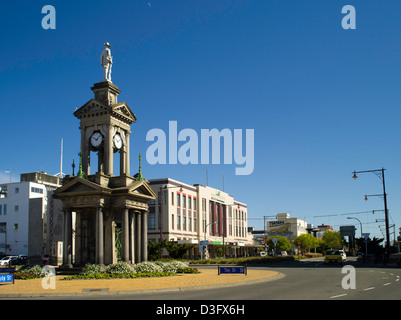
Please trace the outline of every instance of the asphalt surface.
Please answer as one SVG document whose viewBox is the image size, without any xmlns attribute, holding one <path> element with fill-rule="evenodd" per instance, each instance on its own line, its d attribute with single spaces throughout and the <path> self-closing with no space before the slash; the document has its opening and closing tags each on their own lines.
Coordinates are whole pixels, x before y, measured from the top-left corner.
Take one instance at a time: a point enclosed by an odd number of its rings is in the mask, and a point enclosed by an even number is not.
<svg viewBox="0 0 401 320">
<path fill-rule="evenodd" d="M 156 292 L 136 294 L 118 295 L 118 300 L 188 300 L 234 300 L 238 301 L 251 300 L 401 300 L 401 268 L 394 266 L 384 266 L 376 265 L 368 266 L 357 263 L 355 258 L 350 257 L 343 266 L 335 265 L 324 265 L 323 259 L 313 259 L 305 261 L 296 261 L 266 266 L 250 267 L 251 270 L 269 270 L 278 272 L 284 276 L 273 281 L 254 283 L 247 285 L 196 290 L 191 290 L 168 292 Z M 114 299 L 110 296 L 93 296 L 86 299 Z M 355 289 L 351 287 L 351 274 L 350 269 L 354 271 Z M 344 268 L 344 266 L 352 266 Z"/>
<path fill-rule="evenodd" d="M 222 283 L 213 285 L 201 283 L 197 285 L 191 285 L 157 290 L 120 291 L 116 294 L 112 292 L 94 292 L 88 291 L 83 295 L 76 295 L 64 296 L 52 295 L 25 297 L 23 299 L 78 300 L 137 300 L 166 301 L 177 300 L 181 301 L 188 300 L 203 300 L 214 301 L 231 300 L 236 301 L 259 300 L 401 300 L 401 268 L 395 266 L 365 265 L 356 262 L 356 259 L 351 257 L 343 266 L 335 265 L 324 265 L 323 259 L 313 259 L 302 261 L 294 261 L 268 265 L 249 267 L 249 272 L 260 275 L 264 272 L 272 272 L 270 277 L 266 277 L 260 281 L 256 280 L 248 282 L 233 283 L 226 285 Z M 216 266 L 201 266 L 204 276 L 215 274 Z M 229 279 L 224 275 L 217 279 Z"/>
</svg>

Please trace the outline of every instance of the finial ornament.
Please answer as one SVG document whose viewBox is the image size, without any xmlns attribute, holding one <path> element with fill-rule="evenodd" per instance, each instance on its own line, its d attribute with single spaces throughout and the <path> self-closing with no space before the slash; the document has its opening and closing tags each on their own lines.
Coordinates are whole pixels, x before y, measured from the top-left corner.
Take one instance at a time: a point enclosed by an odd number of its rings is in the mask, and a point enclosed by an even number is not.
<svg viewBox="0 0 401 320">
<path fill-rule="evenodd" d="M 104 70 L 104 77 L 103 81 L 107 81 L 112 82 L 111 79 L 111 72 L 113 60 L 111 54 L 110 47 L 111 47 L 109 43 L 107 42 L 104 44 L 105 48 L 102 52 L 101 57 L 101 64 Z"/>
<path fill-rule="evenodd" d="M 137 178 L 136 176 L 136 181 L 143 181 L 143 179 L 141 167 L 141 160 L 142 158 L 140 153 L 139 156 L 139 170 Z"/>
<path fill-rule="evenodd" d="M 81 150 L 78 155 L 79 155 L 80 159 L 79 171 L 78 172 L 77 177 L 79 177 L 83 179 L 87 179 L 87 175 L 83 172 L 82 167 L 82 150 Z"/>
</svg>

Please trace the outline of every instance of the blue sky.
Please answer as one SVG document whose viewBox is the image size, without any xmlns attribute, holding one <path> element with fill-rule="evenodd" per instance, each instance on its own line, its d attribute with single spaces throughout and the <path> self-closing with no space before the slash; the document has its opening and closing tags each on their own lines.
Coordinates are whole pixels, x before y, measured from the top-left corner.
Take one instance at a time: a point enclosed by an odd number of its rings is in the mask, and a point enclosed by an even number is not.
<svg viewBox="0 0 401 320">
<path fill-rule="evenodd" d="M 146 141 L 146 133 L 153 128 L 163 129 L 167 134 L 169 121 L 178 121 L 178 129 L 191 128 L 200 133 L 200 129 L 255 129 L 255 168 L 250 176 L 235 176 L 235 165 L 208 165 L 208 185 L 221 189 L 224 173 L 225 190 L 239 200 L 248 204 L 249 225 L 263 229 L 263 216 L 286 212 L 316 225 L 322 223 L 337 226 L 352 223 L 342 214 L 383 209 L 383 200 L 377 197 L 364 201 L 363 195 L 382 193 L 380 180 L 372 174 L 362 174 L 356 182 L 352 178 L 352 171 L 386 168 L 386 181 L 390 222 L 396 224 L 396 234 L 401 224 L 400 112 L 401 90 L 401 2 L 395 0 L 379 1 L 325 0 L 253 0 L 197 0 L 71 1 L 52 0 L 9 2 L 2 4 L 0 24 L 2 37 L 0 73 L 1 105 L 0 182 L 8 182 L 10 167 L 13 181 L 18 181 L 20 173 L 43 170 L 51 174 L 59 173 L 60 141 L 64 139 L 63 171 L 70 175 L 72 159 L 77 164 L 80 140 L 79 123 L 72 113 L 93 97 L 91 86 L 102 79 L 102 69 L 98 61 L 105 41 L 110 42 L 114 60 L 112 80 L 122 90 L 118 101 L 127 103 L 139 119 L 132 127 L 131 144 L 131 175 L 136 173 L 139 152 L 144 156 L 151 143 Z M 150 165 L 144 160 L 143 173 L 147 179 L 169 177 L 191 184 L 206 184 L 206 165 Z M 364 231 L 383 237 L 375 219 L 383 219 L 383 212 L 353 215 L 364 223 Z M 41 28 L 42 6 L 52 4 L 56 10 L 56 30 L 45 30 Z M 355 5 L 357 30 L 343 30 L 341 8 L 346 5 Z"/>
</svg>

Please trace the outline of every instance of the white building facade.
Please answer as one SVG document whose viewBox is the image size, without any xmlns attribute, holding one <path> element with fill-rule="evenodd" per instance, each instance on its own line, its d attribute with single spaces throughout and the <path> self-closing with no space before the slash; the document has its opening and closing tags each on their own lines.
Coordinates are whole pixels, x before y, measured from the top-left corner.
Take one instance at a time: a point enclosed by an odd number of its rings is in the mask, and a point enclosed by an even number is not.
<svg viewBox="0 0 401 320">
<path fill-rule="evenodd" d="M 231 195 L 217 189 L 199 184 L 191 185 L 169 178 L 149 180 L 150 186 L 158 195 L 158 199 L 149 204 L 148 225 L 148 241 L 158 241 L 166 239 L 181 244 L 194 244 L 195 246 L 189 254 L 189 258 L 199 258 L 199 241 L 207 240 L 210 256 L 232 256 L 245 255 L 253 245 L 252 237 L 248 235 L 248 214 L 247 205 L 234 199 Z M 218 250 L 220 248 L 224 251 Z"/>
<path fill-rule="evenodd" d="M 298 218 L 291 218 L 289 213 L 278 213 L 276 216 L 276 220 L 267 221 L 266 226 L 266 232 L 267 238 L 274 236 L 283 236 L 287 238 L 291 243 L 291 244 L 294 249 L 297 245 L 292 242 L 299 235 L 308 233 L 307 228 L 307 222 Z"/>
<path fill-rule="evenodd" d="M 58 184 L 57 178 L 43 173 L 30 173 L 21 175 L 21 182 L 10 183 L 0 185 L 0 254 L 5 255 L 25 255 L 38 258 L 43 255 L 46 247 L 47 235 L 47 219 L 46 215 L 48 203 L 48 192 L 54 189 Z"/>
</svg>

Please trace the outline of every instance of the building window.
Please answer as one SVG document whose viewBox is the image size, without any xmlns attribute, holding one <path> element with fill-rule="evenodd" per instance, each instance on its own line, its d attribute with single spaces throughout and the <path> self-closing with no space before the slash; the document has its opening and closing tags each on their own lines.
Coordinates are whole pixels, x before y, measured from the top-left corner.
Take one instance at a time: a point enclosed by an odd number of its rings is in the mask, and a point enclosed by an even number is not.
<svg viewBox="0 0 401 320">
<path fill-rule="evenodd" d="M 177 206 L 181 206 L 181 202 L 180 199 L 181 201 L 180 197 L 180 193 L 177 193 Z"/>
<path fill-rule="evenodd" d="M 185 232 L 186 228 L 186 217 L 184 214 L 183 219 L 183 229 Z"/>
<path fill-rule="evenodd" d="M 3 214 L 6 215 L 7 215 L 7 204 L 4 204 L 3 209 Z"/>
<path fill-rule="evenodd" d="M 197 204 L 195 196 L 193 199 L 193 210 L 197 210 Z"/>
<path fill-rule="evenodd" d="M 17 212 L 19 211 L 19 206 L 17 205 L 14 206 L 14 211 Z"/>
<path fill-rule="evenodd" d="M 180 221 L 181 223 L 180 219 L 180 215 L 177 215 L 177 230 L 178 230 L 182 229 L 180 227 Z"/>
<path fill-rule="evenodd" d="M 2 215 L 2 205 L 0 205 L 0 215 Z"/>
<path fill-rule="evenodd" d="M 182 199 L 183 203 L 183 208 L 186 208 L 186 195 L 183 195 Z"/>
<path fill-rule="evenodd" d="M 149 214 L 148 217 L 148 228 L 151 229 L 155 229 L 156 227 L 155 214 Z"/>
<path fill-rule="evenodd" d="M 171 217 L 172 221 L 171 226 L 172 224 L 172 230 L 174 230 L 174 214 L 172 214 Z"/>
<path fill-rule="evenodd" d="M 174 205 L 174 192 L 171 192 L 172 205 Z"/>
<path fill-rule="evenodd" d="M 41 194 L 43 194 L 43 189 L 32 187 L 31 188 L 31 192 Z"/>
<path fill-rule="evenodd" d="M 19 187 L 16 187 L 15 189 L 15 193 L 18 194 L 19 192 Z"/>
<path fill-rule="evenodd" d="M 189 195 L 188 197 L 188 208 L 191 209 L 192 209 L 192 199 Z"/>
</svg>

